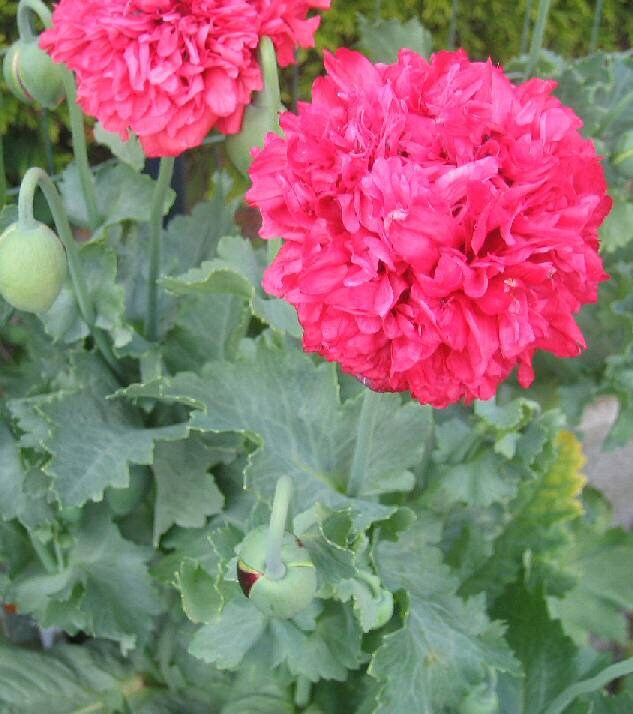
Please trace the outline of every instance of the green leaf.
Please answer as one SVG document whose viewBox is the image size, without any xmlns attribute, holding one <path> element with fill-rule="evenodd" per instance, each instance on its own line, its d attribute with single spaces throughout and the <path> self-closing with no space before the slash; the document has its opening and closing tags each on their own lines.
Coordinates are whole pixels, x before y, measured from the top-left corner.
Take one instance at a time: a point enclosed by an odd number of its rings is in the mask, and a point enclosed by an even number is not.
<svg viewBox="0 0 633 714">
<path fill-rule="evenodd" d="M 471 507 L 485 507 L 497 502 L 503 502 L 508 500 L 516 494 L 517 484 L 509 471 L 505 466 L 504 460 L 489 450 L 484 450 L 467 462 L 446 467 L 442 469 L 439 477 L 442 490 L 450 501 L 461 501 Z"/>
<path fill-rule="evenodd" d="M 260 340 L 256 351 L 249 359 L 236 363 L 210 363 L 204 368 L 200 377 L 186 373 L 150 385 L 131 387 L 119 393 L 134 398 L 146 396 L 182 403 L 194 408 L 190 424 L 193 429 L 204 431 L 234 431 L 248 434 L 259 447 L 250 457 L 245 473 L 246 487 L 265 497 L 272 497 L 278 475 L 289 474 L 295 481 L 295 507 L 298 512 L 306 510 L 317 502 L 334 509 L 351 507 L 357 527 L 385 518 L 394 510 L 375 501 L 375 494 L 411 489 L 411 477 L 401 478 L 422 456 L 430 427 L 430 410 L 413 403 L 403 406 L 398 395 L 378 394 L 378 412 L 383 420 L 365 428 L 362 437 L 365 447 L 359 456 L 376 455 L 360 471 L 362 479 L 355 498 L 345 495 L 361 432 L 361 399 L 341 405 L 334 366 L 325 364 L 315 365 L 310 358 L 294 350 L 283 352 L 267 347 Z"/>
<path fill-rule="evenodd" d="M 461 587 L 462 594 L 471 594 L 486 590 L 489 598 L 493 598 L 500 593 L 504 585 L 512 581 L 521 566 L 523 554 L 528 551 L 540 552 L 556 546 L 565 536 L 561 529 L 563 524 L 580 516 L 582 512 L 582 505 L 578 497 L 585 483 L 584 476 L 579 472 L 585 461 L 580 444 L 571 432 L 561 431 L 555 439 L 555 461 L 535 479 L 522 482 L 516 498 L 511 504 L 503 528 L 494 541 L 494 552 Z"/>
<path fill-rule="evenodd" d="M 579 676 L 579 665 L 577 659 L 577 651 L 572 641 L 564 634 L 560 623 L 550 618 L 543 593 L 539 591 L 530 592 L 520 580 L 519 581 L 506 590 L 503 596 L 496 604 L 494 610 L 495 616 L 505 619 L 509 626 L 507 634 L 507 639 L 523 666 L 525 678 L 520 684 L 522 712 L 542 712 L 551 701 Z"/>
<path fill-rule="evenodd" d="M 324 613 L 318 618 L 316 628 L 310 632 L 305 632 L 291 620 L 274 619 L 270 621 L 270 634 L 272 638 L 273 666 L 286 665 L 291 673 L 296 676 L 301 675 L 314 682 L 321 679 L 343 681 L 347 679 L 349 670 L 358 669 L 368 658 L 361 648 L 361 630 L 349 607 L 330 603 Z"/>
<path fill-rule="evenodd" d="M 406 592 L 403 628 L 384 637 L 382 644 L 373 655 L 369 673 L 382 683 L 375 710 L 376 714 L 414 711 L 423 714 L 433 714 L 447 707 L 455 707 L 474 684 L 485 681 L 489 668 L 517 673 L 517 666 L 502 636 L 504 630 L 496 623 L 491 623 L 486 616 L 483 598 L 474 598 L 466 602 L 456 596 L 457 581 L 443 562 L 441 552 L 431 544 L 437 540 L 437 522 L 428 517 L 404 533 L 397 542 L 381 540 L 376 547 L 376 560 L 383 583 L 392 591 L 402 589 Z"/>
<path fill-rule="evenodd" d="M 43 626 L 57 625 L 72 631 L 81 629 L 94 636 L 117 640 L 124 650 L 134 647 L 138 640 L 145 641 L 153 627 L 153 617 L 161 611 L 161 603 L 155 594 L 146 564 L 151 554 L 150 550 L 136 545 L 122 538 L 117 527 L 110 521 L 105 508 L 90 506 L 84 509 L 82 520 L 74 533 L 75 541 L 66 556 L 66 563 L 55 573 L 44 574 L 30 570 L 20 574 L 11 585 L 11 597 L 21 611 L 33 613 Z"/>
<path fill-rule="evenodd" d="M 20 458 L 20 452 L 17 444 L 6 424 L 0 420 L 0 517 L 5 520 L 15 518 L 22 509 L 24 496 L 23 489 L 24 472 Z"/>
<path fill-rule="evenodd" d="M 355 575 L 356 571 L 354 550 L 348 547 L 352 525 L 352 521 L 348 510 L 334 511 L 317 503 L 313 508 L 297 517 L 295 521 L 295 534 L 301 541 L 308 551 L 315 566 L 320 590 L 326 585 L 334 585 L 341 580 L 351 578 Z"/>
<path fill-rule="evenodd" d="M 208 360 L 230 360 L 236 357 L 240 340 L 245 337 L 250 319 L 250 313 L 243 299 L 230 295 L 220 294 L 182 296 L 178 301 L 174 327 L 167 335 L 163 348 L 163 357 L 167 366 L 172 373 L 191 370 L 195 371 Z"/>
<path fill-rule="evenodd" d="M 396 19 L 388 19 L 370 20 L 359 13 L 358 18 L 360 41 L 360 46 L 374 62 L 392 63 L 397 61 L 399 50 L 403 48 L 411 49 L 423 56 L 428 58 L 432 50 L 432 35 L 420 22 L 416 16 L 404 23 Z"/>
<path fill-rule="evenodd" d="M 612 209 L 600 229 L 600 238 L 602 250 L 608 253 L 614 252 L 626 246 L 633 238 L 633 203 L 618 193 L 611 193 L 614 202 Z"/>
<path fill-rule="evenodd" d="M 51 456 L 44 470 L 54 480 L 54 489 L 63 505 L 78 506 L 89 500 L 100 500 L 105 487 L 126 488 L 129 483 L 129 463 L 151 465 L 153 461 L 153 449 L 155 440 L 176 440 L 186 437 L 188 430 L 186 424 L 144 429 L 138 412 L 119 400 L 105 400 L 106 395 L 115 387 L 109 376 L 104 383 L 93 383 L 86 379 L 81 391 L 60 392 L 47 396 L 38 407 L 39 411 L 51 423 L 51 431 L 43 444 Z"/>
<path fill-rule="evenodd" d="M 573 543 L 564 549 L 560 563 L 561 568 L 577 575 L 577 583 L 561 598 L 549 598 L 548 603 L 552 614 L 560 619 L 565 632 L 581 646 L 589 644 L 590 635 L 625 646 L 629 639 L 629 632 L 626 612 L 633 609 L 633 592 L 631 588 L 631 574 L 633 570 L 633 535 L 620 529 L 606 529 L 602 532 L 584 520 L 573 529 Z"/>
<path fill-rule="evenodd" d="M 147 175 L 137 173 L 131 166 L 118 162 L 104 164 L 95 171 L 95 190 L 99 213 L 106 221 L 100 228 L 97 236 L 108 227 L 124 221 L 147 222 L 149 218 L 155 182 Z M 64 171 L 59 187 L 69 217 L 75 224 L 88 225 L 87 214 L 77 168 L 73 161 Z M 167 193 L 163 213 L 166 214 L 174 201 L 175 195 L 171 188 Z"/>
<path fill-rule="evenodd" d="M 131 134 L 128 140 L 124 141 L 118 133 L 109 131 L 103 128 L 100 122 L 96 122 L 94 129 L 94 137 L 97 142 L 109 148 L 113 155 L 134 169 L 139 172 L 143 169 L 145 162 L 145 156 L 141 145 L 138 139 L 135 135 Z"/>
<path fill-rule="evenodd" d="M 34 529 L 53 520 L 53 513 L 49 501 L 50 481 L 43 473 L 39 467 L 34 466 L 25 468 L 21 459 L 19 445 L 15 440 L 7 426 L 0 420 L 0 518 L 7 520 L 17 518 L 28 528 Z"/>
<path fill-rule="evenodd" d="M 176 584 L 181 593 L 183 609 L 190 620 L 196 623 L 210 623 L 217 617 L 222 608 L 222 601 L 219 593 L 216 588 L 216 581 L 197 561 L 186 559 L 181 563 L 180 570 L 177 574 Z"/>
<path fill-rule="evenodd" d="M 246 654 L 250 650 L 263 634 L 266 628 L 267 619 L 246 597 L 237 597 L 230 601 L 227 605 L 211 624 L 205 625 L 198 630 L 193 638 L 189 648 L 190 654 L 207 663 L 213 664 L 220 669 L 237 669 Z"/>
<path fill-rule="evenodd" d="M 233 217 L 240 202 L 239 196 L 235 198 L 232 180 L 226 173 L 218 172 L 213 175 L 210 198 L 194 206 L 190 215 L 177 215 L 169 222 L 164 238 L 164 259 L 161 268 L 162 275 L 172 275 L 182 273 L 216 256 L 219 241 L 223 236 L 237 235 L 239 231 Z"/>
<path fill-rule="evenodd" d="M 79 247 L 79 257 L 86 281 L 89 297 L 95 309 L 97 327 L 111 334 L 115 346 L 121 347 L 131 342 L 133 331 L 125 320 L 125 296 L 123 288 L 116 282 L 117 274 L 117 256 L 108 246 L 105 240 L 94 240 Z M 70 279 L 68 278 L 53 306 L 41 316 L 46 331 L 54 340 L 69 343 L 83 339 L 89 335 L 89 329 L 82 318 Z"/>
<path fill-rule="evenodd" d="M 46 712 L 50 714 L 65 714 L 82 711 L 104 712 L 108 702 L 120 705 L 123 701 L 123 692 L 143 686 L 141 678 L 134 678 L 130 668 L 116 659 L 112 650 L 101 647 L 60 645 L 47 652 L 36 652 L 0 644 L 0 708 L 4 714 L 25 714 L 29 712 Z"/>
<path fill-rule="evenodd" d="M 224 499 L 208 470 L 213 460 L 212 454 L 199 439 L 191 438 L 185 441 L 167 442 L 156 444 L 153 469 L 156 480 L 156 499 L 154 519 L 154 546 L 158 545 L 161 535 L 175 524 L 185 528 L 196 528 L 204 525 L 208 516 L 218 513 L 222 510 Z"/>
<path fill-rule="evenodd" d="M 226 293 L 245 299 L 249 302 L 252 313 L 268 324 L 295 337 L 301 337 L 301 331 L 294 309 L 289 304 L 274 298 L 265 298 L 261 287 L 261 283 L 266 263 L 266 254 L 264 250 L 255 250 L 251 241 L 238 237 L 223 237 L 218 244 L 218 258 L 204 262 L 200 265 L 177 277 L 165 277 L 160 281 L 164 286 L 176 294 L 201 293 L 205 294 Z"/>
</svg>

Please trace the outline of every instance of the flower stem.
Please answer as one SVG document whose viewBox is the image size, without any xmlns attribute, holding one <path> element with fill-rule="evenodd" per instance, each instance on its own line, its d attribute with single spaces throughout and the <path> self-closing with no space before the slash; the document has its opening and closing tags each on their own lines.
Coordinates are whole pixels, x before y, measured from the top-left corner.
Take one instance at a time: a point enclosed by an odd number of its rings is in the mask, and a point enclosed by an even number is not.
<svg viewBox="0 0 633 714">
<path fill-rule="evenodd" d="M 306 677 L 302 675 L 299 675 L 296 680 L 295 701 L 296 706 L 300 708 L 304 708 L 310 703 L 312 685 L 311 681 Z"/>
<path fill-rule="evenodd" d="M 528 48 L 530 25 L 533 0 L 527 0 L 521 37 L 519 54 L 522 55 L 526 54 Z"/>
<path fill-rule="evenodd" d="M 530 52 L 525 74 L 525 79 L 532 77 L 536 69 L 543 45 L 544 35 L 551 4 L 551 0 L 539 0 L 538 13 L 537 20 L 533 32 L 531 40 Z"/>
<path fill-rule="evenodd" d="M 96 315 L 88 291 L 76 244 L 60 197 L 50 177 L 40 168 L 30 168 L 24 176 L 18 198 L 18 223 L 26 229 L 33 228 L 36 224 L 33 214 L 34 195 L 38 187 L 42 190 L 52 214 L 59 238 L 65 247 L 72 286 L 80 312 L 94 339 L 97 347 L 107 363 L 117 375 L 121 376 L 120 367 L 104 334 L 96 326 Z"/>
<path fill-rule="evenodd" d="M 67 100 L 71 129 L 73 147 L 87 210 L 89 226 L 94 231 L 100 224 L 92 175 L 88 162 L 83 115 L 76 101 L 76 88 L 72 73 L 63 66 L 62 77 Z M 52 26 L 52 16 L 46 5 L 40 0 L 20 0 L 17 11 L 17 21 L 20 38 L 31 40 L 35 38 L 30 18 L 30 13 L 34 13 L 48 29 Z"/>
<path fill-rule="evenodd" d="M 449 50 L 454 50 L 456 45 L 457 27 L 457 17 L 459 10 L 459 0 L 452 0 L 451 14 L 449 26 L 448 44 Z"/>
<path fill-rule="evenodd" d="M 88 161 L 83 114 L 76 101 L 76 88 L 73 74 L 63 66 L 62 77 L 66 94 L 71 128 L 73 148 L 83 194 L 87 210 L 89 226 L 94 232 L 100 223 L 100 218 L 98 212 L 93 178 Z"/>
<path fill-rule="evenodd" d="M 369 454 L 369 442 L 376 418 L 381 395 L 367 388 L 364 394 L 361 407 L 358 426 L 358 433 L 347 488 L 347 495 L 353 497 L 358 496 L 362 489 L 368 466 L 367 461 Z"/>
<path fill-rule="evenodd" d="M 34 13 L 41 21 L 46 28 L 52 27 L 52 16 L 47 6 L 40 0 L 20 0 L 18 5 L 16 17 L 19 35 L 21 39 L 31 40 L 35 37 L 30 19 L 30 13 Z"/>
<path fill-rule="evenodd" d="M 603 0 L 596 0 L 596 4 L 592 29 L 590 40 L 588 53 L 592 54 L 596 52 L 598 44 L 599 33 L 602 16 L 603 6 Z"/>
<path fill-rule="evenodd" d="M 160 272 L 162 245 L 163 212 L 166 195 L 170 185 L 174 167 L 174 157 L 161 157 L 158 179 L 153 194 L 150 216 L 150 254 L 148 284 L 147 322 L 146 327 L 147 338 L 153 342 L 158 338 L 158 280 Z"/>
<path fill-rule="evenodd" d="M 282 476 L 277 482 L 269 526 L 267 548 L 265 575 L 275 580 L 283 577 L 286 571 L 281 555 L 281 548 L 286 528 L 287 515 L 292 494 L 292 479 L 288 476 Z"/>
<path fill-rule="evenodd" d="M 580 695 L 594 692 L 604 688 L 608 684 L 616 679 L 620 678 L 633 673 L 633 657 L 632 657 L 607 667 L 593 677 L 579 681 L 565 689 L 554 701 L 550 703 L 544 714 L 561 714 Z"/>
<path fill-rule="evenodd" d="M 6 176 L 4 161 L 4 153 L 2 136 L 0 133 L 0 210 L 3 208 L 6 202 L 6 193 L 7 189 Z"/>
</svg>

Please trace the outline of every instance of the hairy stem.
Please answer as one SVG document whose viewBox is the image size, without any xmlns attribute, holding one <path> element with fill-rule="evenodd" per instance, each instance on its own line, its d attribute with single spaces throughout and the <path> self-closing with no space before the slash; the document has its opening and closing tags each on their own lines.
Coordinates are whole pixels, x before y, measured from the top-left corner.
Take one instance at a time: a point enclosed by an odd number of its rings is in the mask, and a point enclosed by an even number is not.
<svg viewBox="0 0 633 714">
<path fill-rule="evenodd" d="M 162 246 L 163 212 L 166 195 L 170 185 L 174 167 L 174 157 L 163 157 L 160 161 L 159 176 L 154 190 L 150 215 L 150 251 L 148 285 L 148 293 L 146 335 L 149 340 L 154 341 L 158 338 L 158 280 L 160 273 Z"/>
<path fill-rule="evenodd" d="M 286 528 L 286 524 L 289 506 L 292 493 L 292 479 L 288 476 L 282 476 L 277 482 L 269 526 L 267 548 L 265 575 L 273 579 L 280 579 L 285 575 L 286 569 L 281 556 L 281 548 Z"/>
<path fill-rule="evenodd" d="M 602 18 L 603 6 L 603 0 L 596 0 L 594 18 L 590 40 L 588 53 L 593 54 L 597 50 L 600 26 Z"/>
<path fill-rule="evenodd" d="M 531 19 L 533 0 L 527 0 L 522 31 L 520 43 L 520 55 L 526 54 L 528 48 Z"/>
<path fill-rule="evenodd" d="M 98 213 L 94 183 L 88 160 L 84 121 L 83 114 L 76 101 L 76 89 L 74 77 L 69 70 L 63 67 L 62 77 L 66 94 L 71 130 L 73 149 L 85 203 L 87 210 L 89 226 L 94 231 L 100 224 L 100 218 Z"/>
<path fill-rule="evenodd" d="M 450 50 L 454 50 L 456 45 L 457 31 L 457 17 L 459 10 L 459 0 L 452 0 L 450 23 L 449 23 L 448 46 Z"/>
<path fill-rule="evenodd" d="M 7 190 L 6 176 L 4 160 L 4 155 L 3 142 L 2 135 L 0 135 L 0 210 L 3 208 L 6 202 Z"/>
<path fill-rule="evenodd" d="M 380 394 L 368 389 L 364 394 L 360 413 L 357 438 L 347 488 L 347 495 L 353 497 L 358 496 L 362 488 L 368 466 L 367 462 L 369 450 L 369 443 L 376 419 L 378 406 L 380 401 Z"/>
<path fill-rule="evenodd" d="M 537 19 L 532 36 L 529 57 L 525 73 L 525 78 L 528 79 L 533 76 L 537 66 L 543 44 L 545 31 L 551 4 L 551 0 L 539 0 L 538 13 Z"/>
<path fill-rule="evenodd" d="M 311 696 L 312 685 L 309 679 L 303 675 L 299 675 L 296 681 L 295 696 L 295 703 L 297 707 L 304 708 L 309 704 Z"/>
<path fill-rule="evenodd" d="M 65 247 L 72 286 L 80 312 L 94 339 L 97 347 L 108 364 L 117 375 L 121 376 L 120 368 L 104 333 L 97 328 L 95 312 L 88 292 L 87 285 L 68 219 L 64 210 L 61 198 L 49 176 L 41 168 L 30 168 L 24 176 L 18 198 L 18 223 L 26 229 L 31 229 L 38 224 L 33 215 L 33 205 L 35 192 L 38 187 L 42 190 L 51 211 L 57 231 L 57 234 Z"/>
<path fill-rule="evenodd" d="M 18 5 L 16 17 L 19 35 L 21 39 L 32 40 L 35 36 L 31 23 L 30 13 L 35 14 L 41 21 L 46 28 L 52 27 L 52 16 L 47 6 L 40 0 L 20 0 Z"/>
</svg>

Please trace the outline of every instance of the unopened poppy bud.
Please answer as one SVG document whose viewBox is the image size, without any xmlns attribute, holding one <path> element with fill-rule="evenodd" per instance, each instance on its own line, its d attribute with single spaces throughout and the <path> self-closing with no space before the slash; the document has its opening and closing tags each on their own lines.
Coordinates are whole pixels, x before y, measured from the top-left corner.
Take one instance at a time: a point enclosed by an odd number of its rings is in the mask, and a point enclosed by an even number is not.
<svg viewBox="0 0 633 714">
<path fill-rule="evenodd" d="M 262 147 L 266 136 L 270 132 L 280 133 L 279 114 L 281 108 L 277 62 L 273 44 L 269 37 L 263 37 L 260 43 L 259 52 L 259 60 L 264 82 L 263 90 L 256 92 L 250 105 L 245 108 L 241 131 L 237 134 L 226 136 L 225 147 L 230 160 L 243 175 L 248 176 L 248 170 L 252 161 L 251 151 L 253 147 Z"/>
<path fill-rule="evenodd" d="M 58 106 L 65 96 L 61 66 L 55 63 L 39 46 L 37 38 L 16 40 L 5 55 L 3 67 L 5 81 L 11 91 L 17 98 L 26 103 L 36 103 L 45 108 L 52 109 Z"/>
<path fill-rule="evenodd" d="M 237 577 L 243 592 L 257 608 L 267 615 L 285 619 L 293 617 L 310 605 L 316 593 L 317 583 L 315 567 L 305 547 L 289 532 L 284 533 L 281 549 L 281 559 L 285 571 L 281 577 L 275 579 L 266 573 L 266 564 L 268 537 L 268 527 L 262 526 L 251 531 L 240 546 L 237 567 Z"/>
<path fill-rule="evenodd" d="M 11 224 L 0 236 L 0 293 L 5 300 L 17 309 L 38 313 L 45 312 L 50 308 L 60 292 L 67 273 L 66 252 L 58 236 L 44 224 L 36 222 L 26 228 L 18 223 Z"/>
</svg>

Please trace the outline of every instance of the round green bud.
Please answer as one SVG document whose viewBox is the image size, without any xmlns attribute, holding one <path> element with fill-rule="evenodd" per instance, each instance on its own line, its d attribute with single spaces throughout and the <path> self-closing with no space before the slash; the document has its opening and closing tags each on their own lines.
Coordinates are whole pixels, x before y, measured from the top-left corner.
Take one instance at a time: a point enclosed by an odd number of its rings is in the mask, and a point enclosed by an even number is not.
<svg viewBox="0 0 633 714">
<path fill-rule="evenodd" d="M 66 254 L 63 245 L 55 233 L 42 223 L 34 222 L 31 227 L 24 227 L 17 223 L 12 224 L 0 236 L 0 293 L 5 300 L 17 309 L 35 313 L 42 313 L 49 309 L 61 291 L 67 272 Z"/>
<path fill-rule="evenodd" d="M 49 55 L 40 48 L 37 38 L 17 40 L 10 48 L 5 56 L 3 66 L 5 81 L 10 90 L 17 98 L 26 103 L 37 103 L 45 108 L 52 109 L 58 106 L 65 96 L 65 92 L 62 77 L 62 67 L 54 62 Z"/>
<path fill-rule="evenodd" d="M 265 574 L 268 536 L 268 526 L 261 526 L 248 534 L 239 548 L 237 568 L 237 577 L 243 592 L 259 610 L 267 615 L 284 619 L 292 618 L 310 605 L 315 595 L 317 587 L 316 570 L 308 553 L 300 541 L 287 531 L 284 535 L 281 550 L 281 558 L 285 568 L 285 573 L 281 578 L 275 579 Z"/>
<path fill-rule="evenodd" d="M 617 143 L 614 155 L 612 157 L 612 163 L 619 173 L 626 178 L 633 179 L 633 130 L 629 130 L 621 136 Z"/>
</svg>

